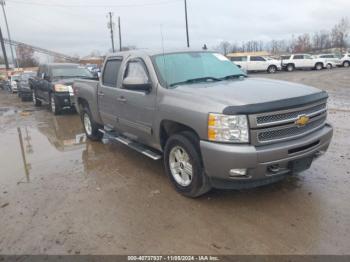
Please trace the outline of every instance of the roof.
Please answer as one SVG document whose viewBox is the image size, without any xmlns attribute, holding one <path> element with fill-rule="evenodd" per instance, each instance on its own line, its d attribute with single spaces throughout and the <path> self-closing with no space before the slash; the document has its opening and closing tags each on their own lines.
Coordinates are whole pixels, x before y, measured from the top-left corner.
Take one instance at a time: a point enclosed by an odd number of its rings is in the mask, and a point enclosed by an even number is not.
<svg viewBox="0 0 350 262">
<path fill-rule="evenodd" d="M 153 49 L 140 49 L 136 50 L 131 50 L 118 52 L 112 53 L 107 54 L 107 56 L 118 56 L 133 55 L 137 56 L 142 55 L 150 56 L 164 54 L 180 53 L 193 52 L 211 52 L 211 51 L 199 49 L 173 49 L 169 50 Z"/>
<path fill-rule="evenodd" d="M 268 56 L 271 54 L 265 51 L 260 51 L 258 52 L 242 52 L 230 53 L 226 55 L 227 57 L 242 56 Z"/>
</svg>

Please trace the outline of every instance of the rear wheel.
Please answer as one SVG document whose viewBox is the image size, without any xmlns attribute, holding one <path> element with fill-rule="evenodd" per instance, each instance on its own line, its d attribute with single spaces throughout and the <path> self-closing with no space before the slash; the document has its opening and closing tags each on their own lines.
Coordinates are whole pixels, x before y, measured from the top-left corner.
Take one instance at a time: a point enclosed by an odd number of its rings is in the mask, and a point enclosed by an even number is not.
<svg viewBox="0 0 350 262">
<path fill-rule="evenodd" d="M 41 106 L 42 104 L 43 103 L 39 100 L 37 98 L 35 90 L 33 88 L 32 95 L 32 99 L 34 106 Z"/>
<path fill-rule="evenodd" d="M 277 69 L 277 67 L 273 65 L 272 65 L 268 67 L 267 72 L 270 73 L 276 73 Z"/>
<path fill-rule="evenodd" d="M 349 67 L 350 66 L 350 62 L 348 61 L 344 61 L 343 63 L 343 67 Z"/>
<path fill-rule="evenodd" d="M 102 139 L 103 135 L 99 130 L 102 126 L 94 122 L 93 118 L 91 117 L 91 113 L 89 109 L 90 108 L 85 107 L 81 112 L 81 119 L 83 124 L 84 130 L 88 138 L 95 141 L 98 141 Z"/>
<path fill-rule="evenodd" d="M 171 136 L 166 143 L 164 154 L 164 163 L 167 174 L 175 188 L 178 192 L 188 197 L 197 197 L 208 192 L 211 188 L 208 178 L 205 173 L 200 154 L 199 146 L 197 137 L 192 132 L 183 132 Z"/>
<path fill-rule="evenodd" d="M 291 72 L 295 70 L 295 66 L 292 64 L 288 64 L 286 68 L 288 72 Z"/>
</svg>

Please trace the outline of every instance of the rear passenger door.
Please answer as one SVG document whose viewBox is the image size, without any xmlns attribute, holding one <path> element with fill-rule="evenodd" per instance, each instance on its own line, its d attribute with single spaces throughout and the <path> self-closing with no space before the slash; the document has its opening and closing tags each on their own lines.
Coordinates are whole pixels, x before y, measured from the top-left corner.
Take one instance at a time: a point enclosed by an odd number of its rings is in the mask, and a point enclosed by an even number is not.
<svg viewBox="0 0 350 262">
<path fill-rule="evenodd" d="M 118 129 L 122 130 L 123 134 L 128 137 L 139 142 L 150 145 L 152 140 L 153 128 L 152 130 L 154 115 L 156 108 L 156 86 L 153 84 L 151 90 L 145 91 L 129 89 L 123 85 L 121 80 L 121 85 L 118 89 L 118 97 L 117 99 L 121 113 L 117 123 Z M 150 78 L 150 69 L 152 68 L 150 60 L 145 61 L 146 57 L 143 58 L 139 57 L 130 57 L 125 63 L 123 74 L 123 79 L 130 77 L 142 78 L 145 82 L 152 83 L 156 82 Z"/>
<path fill-rule="evenodd" d="M 304 58 L 304 56 L 302 55 L 294 55 L 293 60 L 294 64 L 296 68 L 301 68 L 305 67 Z"/>
<path fill-rule="evenodd" d="M 107 59 L 104 66 L 103 73 L 98 90 L 97 97 L 98 95 L 98 104 L 100 115 L 104 124 L 112 129 L 115 126 L 118 115 L 117 104 L 117 100 L 118 94 L 117 89 L 117 85 L 120 73 L 120 68 L 122 63 L 123 57 L 111 57 Z"/>
</svg>

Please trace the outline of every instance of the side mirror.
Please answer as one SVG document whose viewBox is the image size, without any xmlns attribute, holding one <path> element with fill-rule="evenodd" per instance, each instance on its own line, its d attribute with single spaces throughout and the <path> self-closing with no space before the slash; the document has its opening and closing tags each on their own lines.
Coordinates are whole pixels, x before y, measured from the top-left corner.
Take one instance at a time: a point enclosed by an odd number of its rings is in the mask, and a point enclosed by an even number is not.
<svg viewBox="0 0 350 262">
<path fill-rule="evenodd" d="M 131 90 L 139 91 L 143 91 L 147 92 L 151 90 L 152 84 L 144 79 L 145 78 L 135 77 L 128 77 L 123 80 L 123 88 Z"/>
</svg>

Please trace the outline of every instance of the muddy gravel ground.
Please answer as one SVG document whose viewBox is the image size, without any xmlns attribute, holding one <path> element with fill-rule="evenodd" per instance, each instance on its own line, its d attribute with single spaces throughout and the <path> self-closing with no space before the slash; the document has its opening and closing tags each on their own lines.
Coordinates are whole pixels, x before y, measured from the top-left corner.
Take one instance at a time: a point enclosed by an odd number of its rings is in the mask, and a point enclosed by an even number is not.
<svg viewBox="0 0 350 262">
<path fill-rule="evenodd" d="M 275 184 L 256 189 L 241 191 L 213 191 L 197 199 L 188 199 L 175 192 L 164 173 L 162 161 L 154 161 L 121 145 L 110 145 L 86 140 L 78 116 L 71 112 L 55 117 L 44 107 L 36 108 L 30 103 L 23 103 L 14 95 L 0 90 L 0 254 L 350 254 L 350 70 L 338 69 L 333 71 L 280 73 L 274 75 L 256 74 L 251 76 L 286 80 L 308 84 L 328 91 L 330 95 L 329 118 L 335 129 L 334 138 L 327 154 L 315 162 L 310 170 Z"/>
</svg>

